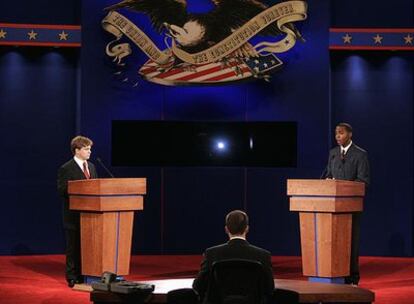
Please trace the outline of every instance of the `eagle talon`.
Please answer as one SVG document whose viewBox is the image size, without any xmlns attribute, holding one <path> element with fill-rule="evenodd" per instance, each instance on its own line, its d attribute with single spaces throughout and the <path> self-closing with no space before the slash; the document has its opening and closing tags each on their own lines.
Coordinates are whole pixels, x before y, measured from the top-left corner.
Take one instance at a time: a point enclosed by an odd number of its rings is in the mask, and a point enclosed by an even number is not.
<svg viewBox="0 0 414 304">
<path fill-rule="evenodd" d="M 258 72 L 253 72 L 253 77 L 257 79 L 261 79 L 265 81 L 270 83 L 271 77 L 271 76 L 267 74 L 263 75 L 256 73 Z"/>
<path fill-rule="evenodd" d="M 242 77 L 244 73 L 242 69 L 240 68 L 240 64 L 243 64 L 243 62 L 240 58 L 236 58 L 237 64 L 234 68 L 235 70 L 236 76 L 240 76 Z"/>
<path fill-rule="evenodd" d="M 196 72 L 196 68 L 193 64 L 185 62 L 183 62 L 178 65 L 178 66 L 182 68 L 184 71 L 189 72 Z"/>
<path fill-rule="evenodd" d="M 244 72 L 242 70 L 239 66 L 236 66 L 235 69 L 236 76 L 243 76 Z"/>
<path fill-rule="evenodd" d="M 220 65 L 222 69 L 226 68 L 230 68 L 231 67 L 230 62 L 232 60 L 230 60 L 226 57 L 222 59 L 220 63 Z"/>
</svg>

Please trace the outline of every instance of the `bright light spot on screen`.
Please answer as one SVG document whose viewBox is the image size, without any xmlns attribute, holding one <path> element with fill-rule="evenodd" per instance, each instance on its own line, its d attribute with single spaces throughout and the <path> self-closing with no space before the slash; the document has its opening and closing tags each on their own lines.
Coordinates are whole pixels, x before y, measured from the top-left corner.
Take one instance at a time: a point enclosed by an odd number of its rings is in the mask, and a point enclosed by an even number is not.
<svg viewBox="0 0 414 304">
<path fill-rule="evenodd" d="M 223 155 L 228 153 L 230 148 L 230 144 L 228 140 L 224 138 L 217 138 L 213 140 L 212 149 L 214 149 L 216 154 L 219 155 Z"/>
<path fill-rule="evenodd" d="M 251 150 L 252 150 L 254 146 L 253 142 L 253 138 L 251 137 L 250 136 L 249 142 L 249 146 Z"/>
<path fill-rule="evenodd" d="M 225 142 L 221 141 L 220 141 L 218 142 L 217 143 L 217 148 L 220 150 L 226 149 L 224 148 L 226 147 Z"/>
</svg>

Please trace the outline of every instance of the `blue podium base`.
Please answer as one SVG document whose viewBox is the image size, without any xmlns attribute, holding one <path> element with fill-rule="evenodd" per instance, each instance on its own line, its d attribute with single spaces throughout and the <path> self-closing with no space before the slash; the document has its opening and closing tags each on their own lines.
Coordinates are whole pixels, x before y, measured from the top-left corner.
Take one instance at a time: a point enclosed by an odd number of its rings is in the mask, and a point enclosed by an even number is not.
<svg viewBox="0 0 414 304">
<path fill-rule="evenodd" d="M 345 284 L 345 277 L 326 278 L 322 277 L 310 277 L 309 276 L 308 281 L 312 282 L 323 283 L 344 284 Z"/>
<path fill-rule="evenodd" d="M 94 282 L 101 282 L 101 277 L 89 276 L 84 276 L 84 283 L 90 285 Z"/>
<path fill-rule="evenodd" d="M 90 285 L 94 282 L 101 282 L 101 277 L 91 276 L 84 276 L 84 284 L 86 284 Z M 116 281 L 123 281 L 124 279 L 125 278 L 121 276 L 117 276 L 116 279 Z"/>
</svg>

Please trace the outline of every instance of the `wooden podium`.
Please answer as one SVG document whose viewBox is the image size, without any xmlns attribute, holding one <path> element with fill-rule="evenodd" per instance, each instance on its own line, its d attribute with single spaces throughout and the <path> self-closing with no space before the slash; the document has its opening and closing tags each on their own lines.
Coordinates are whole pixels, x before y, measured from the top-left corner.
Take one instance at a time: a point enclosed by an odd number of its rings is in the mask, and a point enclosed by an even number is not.
<svg viewBox="0 0 414 304">
<path fill-rule="evenodd" d="M 112 178 L 110 179 L 94 179 L 73 181 L 69 181 L 68 186 L 70 209 L 80 211 L 81 241 L 81 251 L 82 275 L 100 277 L 104 271 L 114 272 L 118 275 L 129 275 L 134 210 L 143 210 L 143 196 L 146 192 L 146 178 Z"/>
<path fill-rule="evenodd" d="M 350 269 L 350 263 L 352 228 L 352 212 L 361 212 L 363 209 L 363 198 L 365 194 L 365 184 L 361 182 L 338 180 L 298 180 L 292 179 L 287 181 L 287 193 L 290 197 L 290 211 L 299 211 L 301 243 L 303 275 L 311 277 L 326 278 L 338 278 L 348 276 Z"/>
</svg>

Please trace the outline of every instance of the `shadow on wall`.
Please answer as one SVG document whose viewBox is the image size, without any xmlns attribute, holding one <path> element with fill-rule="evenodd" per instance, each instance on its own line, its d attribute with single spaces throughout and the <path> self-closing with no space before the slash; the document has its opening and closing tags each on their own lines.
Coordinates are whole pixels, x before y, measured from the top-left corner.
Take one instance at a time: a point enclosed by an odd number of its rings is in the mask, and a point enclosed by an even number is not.
<svg viewBox="0 0 414 304">
<path fill-rule="evenodd" d="M 388 246 L 389 249 L 388 256 L 401 256 L 402 253 L 406 252 L 405 247 L 404 237 L 401 234 L 397 233 L 393 233 L 389 239 Z"/>
<path fill-rule="evenodd" d="M 18 243 L 20 244 L 15 245 L 11 250 L 10 254 L 13 255 L 29 255 L 34 254 L 34 253 L 30 247 L 25 244 Z"/>
</svg>

